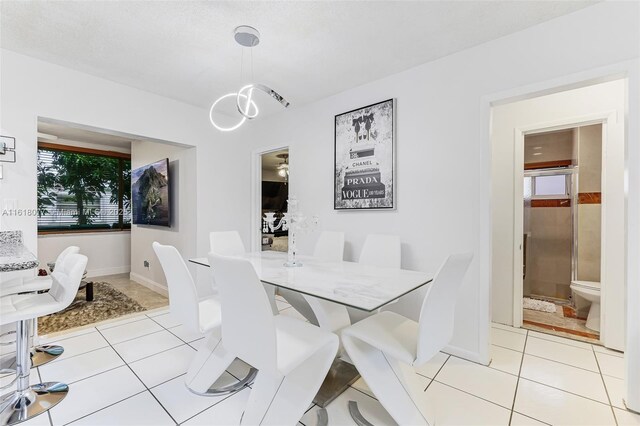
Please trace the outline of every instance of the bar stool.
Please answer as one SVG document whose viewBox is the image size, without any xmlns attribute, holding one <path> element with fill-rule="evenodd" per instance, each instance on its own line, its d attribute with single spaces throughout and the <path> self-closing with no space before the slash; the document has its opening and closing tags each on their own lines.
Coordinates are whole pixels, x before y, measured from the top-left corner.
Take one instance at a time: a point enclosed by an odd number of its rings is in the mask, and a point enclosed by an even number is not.
<svg viewBox="0 0 640 426">
<path fill-rule="evenodd" d="M 24 293 L 29 293 L 48 290 L 51 288 L 52 283 L 52 279 L 50 275 L 45 276 L 37 276 L 26 278 L 22 277 L 3 282 L 0 288 L 0 297 L 3 297 L 15 294 Z M 60 264 L 68 255 L 79 253 L 79 247 L 75 246 L 69 246 L 62 251 L 57 257 L 55 263 Z"/>
<path fill-rule="evenodd" d="M 30 386 L 29 379 L 32 366 L 29 351 L 29 331 L 31 327 L 31 323 L 39 317 L 61 311 L 71 304 L 78 290 L 82 276 L 87 264 L 87 257 L 79 254 L 72 254 L 67 256 L 52 275 L 52 286 L 48 293 L 6 296 L 0 299 L 0 325 L 16 322 L 16 346 L 17 366 L 15 371 L 16 377 L 6 388 L 17 382 L 17 387 L 15 391 L 3 396 L 0 402 L 0 425 L 10 425 L 24 421 L 48 410 L 60 402 L 68 393 L 68 385 L 58 382 L 48 382 L 40 383 Z"/>
<path fill-rule="evenodd" d="M 18 278 L 4 282 L 0 288 L 0 297 L 6 297 L 17 294 L 30 293 L 35 293 L 41 291 L 46 291 L 50 289 L 53 281 L 51 275 L 45 276 L 37 276 L 29 278 Z M 59 345 L 34 345 L 30 351 L 31 357 L 32 367 L 39 367 L 57 358 L 64 352 L 64 348 Z M 60 253 L 55 260 L 56 264 L 62 264 L 68 255 L 79 253 L 79 247 L 73 246 L 69 246 Z M 11 369 L 16 367 L 16 356 L 4 358 L 0 364 L 0 369 Z M 35 336 L 35 331 L 38 325 L 34 320 L 30 331 L 30 335 Z M 3 345 L 16 343 L 14 341 L 9 343 L 2 343 Z M 4 334 L 15 333 L 13 331 Z"/>
</svg>

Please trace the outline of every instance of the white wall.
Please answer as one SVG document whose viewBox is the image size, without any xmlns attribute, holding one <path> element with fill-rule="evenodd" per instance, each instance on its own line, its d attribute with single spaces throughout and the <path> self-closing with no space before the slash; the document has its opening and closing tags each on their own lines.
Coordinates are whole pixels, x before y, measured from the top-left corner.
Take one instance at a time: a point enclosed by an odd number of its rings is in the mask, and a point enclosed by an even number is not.
<svg viewBox="0 0 640 426">
<path fill-rule="evenodd" d="M 131 250 L 131 237 L 128 231 L 109 232 L 58 234 L 42 235 L 38 236 L 38 258 L 40 262 L 40 268 L 47 268 L 46 263 L 55 260 L 60 252 L 69 246 L 74 245 L 80 247 L 80 252 L 88 257 L 87 273 L 89 277 L 126 273 L 130 272 Z"/>
<path fill-rule="evenodd" d="M 490 283 L 487 274 L 490 257 L 484 248 L 483 234 L 491 222 L 481 208 L 491 194 L 482 181 L 489 163 L 483 164 L 482 142 L 489 117 L 482 112 L 482 101 L 487 96 L 628 60 L 638 61 L 638 3 L 604 2 L 531 28 L 336 95 L 313 104 L 292 109 L 270 117 L 262 117 L 229 134 L 216 133 L 208 124 L 208 111 L 2 50 L 2 130 L 18 137 L 20 165 L 5 166 L 6 179 L 0 184 L 1 198 L 17 199 L 20 207 L 35 208 L 35 153 L 37 115 L 197 146 L 197 254 L 208 252 L 208 231 L 237 228 L 248 245 L 250 228 L 251 151 L 260 146 L 291 146 L 291 190 L 301 199 L 301 210 L 319 215 L 324 228 L 343 229 L 347 232 L 347 256 L 355 258 L 368 231 L 398 233 L 403 238 L 403 264 L 406 268 L 433 270 L 450 251 L 473 250 L 476 256 L 461 295 L 452 352 L 487 363 L 490 308 Z M 398 210 L 391 212 L 333 212 L 333 115 L 391 97 L 397 98 Z M 35 251 L 36 235 L 35 218 L 11 217 L 1 224 L 8 229 L 26 229 L 27 244 Z M 208 277 L 206 271 L 198 270 L 198 277 L 203 283 Z M 308 238 L 307 249 L 314 242 Z M 286 86 L 278 89 L 286 94 Z"/>
<path fill-rule="evenodd" d="M 132 225 L 131 234 L 131 279 L 162 293 L 166 294 L 167 283 L 159 262 L 152 248 L 152 243 L 156 241 L 162 244 L 174 245 L 185 257 L 196 257 L 196 192 L 192 189 L 196 187 L 196 149 L 170 145 L 156 142 L 144 141 L 133 141 L 132 146 L 132 169 L 152 163 L 165 158 L 169 158 L 169 191 L 171 206 L 171 227 L 140 225 Z M 150 263 L 149 269 L 143 266 L 145 259 Z"/>
<path fill-rule="evenodd" d="M 207 227 L 197 222 L 215 223 L 215 211 L 221 208 L 220 202 L 198 215 L 195 196 L 201 189 L 207 195 L 217 185 L 224 188 L 226 181 L 212 177 L 228 159 L 224 157 L 226 144 L 235 144 L 240 134 L 221 134 L 213 129 L 207 119 L 208 111 L 189 105 L 2 49 L 0 53 L 0 126 L 3 134 L 17 137 L 17 164 L 4 164 L 4 179 L 0 180 L 0 209 L 15 208 L 25 213 L 20 215 L 0 215 L 0 230 L 20 229 L 24 231 L 25 244 L 33 253 L 40 255 L 38 248 L 36 209 L 36 184 L 37 126 L 39 116 L 141 137 L 150 140 L 170 141 L 187 147 L 201 145 L 205 147 L 196 160 L 197 164 L 191 168 L 191 174 L 201 169 L 203 175 L 189 190 L 193 195 L 190 208 L 193 215 L 190 223 L 192 240 L 202 239 L 201 247 L 208 247 L 208 236 L 194 236 L 198 226 Z M 203 275 L 202 284 L 208 286 L 208 275 Z M 192 249 L 182 255 L 189 257 L 195 254 Z M 131 248 L 130 244 L 123 244 L 123 253 Z M 45 260 L 52 256 L 45 252 L 40 257 Z M 198 253 L 206 253 L 208 249 L 204 248 Z M 229 207 L 232 200 L 223 204 Z M 50 251 L 57 251 L 59 244 Z M 48 241 L 44 247 L 49 250 Z M 90 259 L 90 265 L 96 260 Z"/>
<path fill-rule="evenodd" d="M 603 217 L 604 231 L 603 248 L 604 266 L 601 277 L 604 297 L 602 307 L 607 319 L 602 329 L 605 346 L 620 350 L 624 349 L 624 312 L 625 290 L 624 274 L 625 264 L 624 214 L 625 202 L 624 162 L 625 144 L 625 80 L 610 82 L 498 106 L 492 112 L 493 172 L 493 287 L 492 291 L 493 321 L 512 325 L 514 301 L 514 267 L 521 272 L 521 261 L 514 261 L 514 221 L 523 219 L 514 216 L 514 206 L 517 194 L 522 192 L 522 186 L 515 188 L 515 179 L 521 182 L 522 168 L 515 170 L 518 164 L 522 165 L 522 159 L 514 161 L 516 141 L 514 136 L 516 129 L 543 128 L 562 122 L 576 123 L 598 114 L 615 114 L 617 120 L 606 127 L 607 136 L 604 147 L 603 168 Z"/>
<path fill-rule="evenodd" d="M 403 264 L 405 268 L 434 271 L 449 252 L 470 250 L 477 254 L 466 279 L 460 299 L 451 351 L 475 360 L 488 362 L 488 323 L 490 316 L 490 279 L 481 273 L 480 259 L 490 259 L 489 254 L 480 251 L 483 232 L 490 225 L 483 218 L 482 203 L 491 195 L 481 183 L 487 166 L 482 164 L 481 131 L 487 126 L 488 116 L 482 115 L 481 104 L 485 97 L 638 57 L 638 3 L 601 3 L 578 12 L 339 94 L 309 105 L 259 119 L 245 126 L 242 144 L 224 146 L 230 150 L 224 155 L 230 161 L 226 169 L 248 170 L 251 166 L 251 152 L 262 147 L 290 146 L 290 192 L 298 196 L 302 212 L 319 215 L 322 228 L 346 230 L 346 258 L 356 260 L 367 232 L 397 233 L 403 240 Z M 333 115 L 392 97 L 397 98 L 397 210 L 380 212 L 337 212 L 333 210 Z M 250 239 L 249 229 L 255 229 L 250 220 L 249 176 L 244 173 L 223 189 L 229 198 L 234 198 L 234 212 L 221 212 L 225 220 L 209 224 L 209 229 L 240 228 L 246 244 Z M 310 250 L 315 236 L 302 238 L 302 249 Z M 286 87 L 277 89 L 286 93 Z"/>
</svg>

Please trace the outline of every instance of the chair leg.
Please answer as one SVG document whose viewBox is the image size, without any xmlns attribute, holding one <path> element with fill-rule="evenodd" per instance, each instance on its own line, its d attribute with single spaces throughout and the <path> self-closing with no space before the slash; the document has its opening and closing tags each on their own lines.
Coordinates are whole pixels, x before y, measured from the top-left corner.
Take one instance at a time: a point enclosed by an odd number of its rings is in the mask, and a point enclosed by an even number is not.
<svg viewBox="0 0 640 426">
<path fill-rule="evenodd" d="M 219 388 L 210 388 L 220 377 L 234 360 L 236 357 L 224 348 L 220 335 L 220 328 L 216 328 L 212 332 L 203 346 L 199 349 L 190 365 L 185 378 L 185 384 L 190 391 L 196 394 L 204 396 L 217 396 L 234 392 L 252 383 L 258 371 L 252 368 L 249 372 L 246 377 L 233 384 Z"/>
<path fill-rule="evenodd" d="M 10 425 L 21 422 L 47 411 L 65 398 L 68 392 L 68 385 L 56 382 L 48 382 L 29 386 L 29 378 L 31 366 L 31 358 L 29 350 L 29 340 L 30 320 L 24 320 L 16 323 L 16 362 L 17 388 L 15 392 L 5 395 L 0 403 L 0 425 Z"/>
<path fill-rule="evenodd" d="M 279 290 L 280 295 L 295 309 L 302 315 L 312 324 L 319 326 L 319 323 L 313 310 L 302 294 L 287 289 L 281 288 Z"/>
<path fill-rule="evenodd" d="M 376 348 L 364 342 L 345 333 L 342 337 L 342 342 L 349 356 L 365 381 L 379 401 L 398 424 L 425 425 L 434 425 L 433 416 L 420 383 L 412 367 L 389 357 Z"/>
<path fill-rule="evenodd" d="M 321 385 L 336 355 L 338 348 L 338 339 L 336 338 L 320 349 L 292 371 L 285 376 L 275 373 L 259 372 L 249 398 L 245 412 L 242 419 L 242 424 L 251 425 L 295 425 L 309 406 Z"/>
<path fill-rule="evenodd" d="M 277 307 L 277 305 L 275 301 L 275 291 L 276 287 L 272 285 L 266 284 L 264 284 L 265 291 L 266 291 L 269 302 L 272 309 L 273 315 L 278 315 L 279 311 Z"/>
</svg>

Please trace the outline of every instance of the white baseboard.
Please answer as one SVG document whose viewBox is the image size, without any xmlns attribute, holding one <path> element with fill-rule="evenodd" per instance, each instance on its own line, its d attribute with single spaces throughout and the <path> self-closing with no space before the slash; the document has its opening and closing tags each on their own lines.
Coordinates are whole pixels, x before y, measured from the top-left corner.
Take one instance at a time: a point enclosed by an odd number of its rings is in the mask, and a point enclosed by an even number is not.
<svg viewBox="0 0 640 426">
<path fill-rule="evenodd" d="M 87 277 L 90 278 L 102 276 L 120 274 L 129 273 L 131 269 L 129 264 L 125 266 L 107 268 L 93 269 L 87 269 Z"/>
<path fill-rule="evenodd" d="M 130 271 L 130 279 L 166 297 L 168 297 L 168 291 L 166 287 L 139 274 Z"/>
</svg>

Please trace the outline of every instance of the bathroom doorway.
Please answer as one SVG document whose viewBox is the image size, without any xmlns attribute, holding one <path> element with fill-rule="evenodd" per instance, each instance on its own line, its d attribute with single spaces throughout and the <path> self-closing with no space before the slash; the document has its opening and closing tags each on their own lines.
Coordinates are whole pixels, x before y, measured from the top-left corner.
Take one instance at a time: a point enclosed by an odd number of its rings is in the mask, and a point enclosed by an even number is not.
<svg viewBox="0 0 640 426">
<path fill-rule="evenodd" d="M 525 134 L 524 138 L 522 267 L 523 298 L 522 305 L 522 323 L 524 328 L 595 343 L 600 341 L 600 301 L 602 168 L 602 123 L 558 130 Z"/>
</svg>

